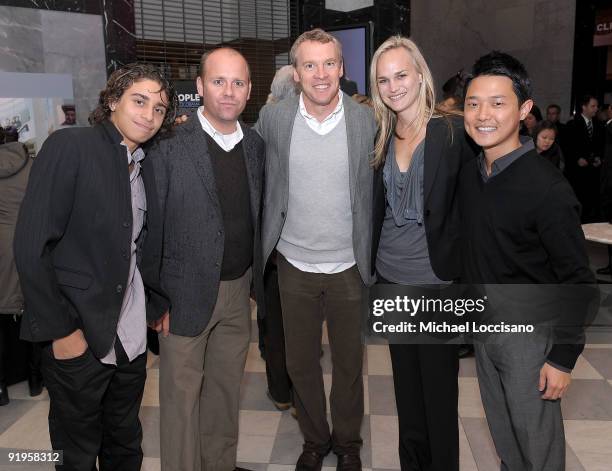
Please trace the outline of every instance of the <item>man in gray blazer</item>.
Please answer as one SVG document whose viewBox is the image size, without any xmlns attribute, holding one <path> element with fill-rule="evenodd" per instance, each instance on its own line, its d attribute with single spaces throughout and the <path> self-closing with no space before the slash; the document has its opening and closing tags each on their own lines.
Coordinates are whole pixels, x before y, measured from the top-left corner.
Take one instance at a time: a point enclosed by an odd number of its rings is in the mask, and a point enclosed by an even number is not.
<svg viewBox="0 0 612 471">
<path fill-rule="evenodd" d="M 295 69 L 294 78 L 302 87 L 301 95 L 261 109 L 256 129 L 266 142 L 266 182 L 262 237 L 264 265 L 275 248 L 278 252 L 278 277 L 284 324 L 288 372 L 294 385 L 294 400 L 305 441 L 296 470 L 320 470 L 324 456 L 332 449 L 338 456 L 338 470 L 360 470 L 360 428 L 363 416 L 362 347 L 362 302 L 365 286 L 370 284 L 372 174 L 370 163 L 376 129 L 374 118 L 368 108 L 357 104 L 339 90 L 339 80 L 343 73 L 341 45 L 334 37 L 318 28 L 301 35 L 292 46 L 290 57 Z M 333 429 L 331 434 L 326 418 L 326 403 L 320 359 L 322 323 L 325 318 L 327 323 L 333 365 L 332 390 L 330 400 Z"/>
<path fill-rule="evenodd" d="M 248 100 L 251 86 L 248 64 L 237 50 L 222 48 L 203 54 L 201 61 L 201 74 L 197 79 L 198 92 L 202 97 L 204 106 L 183 125 L 176 128 L 174 136 L 160 141 L 150 153 L 156 176 L 164 224 L 161 283 L 170 300 L 171 308 L 157 327 L 160 332 L 160 376 L 159 380 L 161 444 L 161 468 L 165 471 L 227 471 L 235 468 L 238 433 L 239 392 L 249 343 L 251 322 L 249 296 L 252 274 L 255 280 L 256 292 L 263 294 L 259 217 L 263 177 L 264 150 L 262 140 L 254 131 L 243 126 L 237 120 Z"/>
</svg>

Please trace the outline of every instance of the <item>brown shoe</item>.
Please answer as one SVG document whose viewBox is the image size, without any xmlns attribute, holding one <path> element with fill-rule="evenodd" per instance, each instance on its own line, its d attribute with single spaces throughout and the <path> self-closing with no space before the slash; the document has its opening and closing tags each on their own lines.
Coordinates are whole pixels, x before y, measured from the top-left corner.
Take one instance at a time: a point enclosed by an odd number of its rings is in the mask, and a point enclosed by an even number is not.
<svg viewBox="0 0 612 471">
<path fill-rule="evenodd" d="M 295 471 L 321 471 L 324 455 L 317 453 L 313 451 L 303 451 L 298 460 L 296 464 Z"/>
<path fill-rule="evenodd" d="M 336 471 L 362 471 L 362 465 L 359 454 L 345 454 L 343 455 L 338 455 L 338 459 Z"/>
</svg>

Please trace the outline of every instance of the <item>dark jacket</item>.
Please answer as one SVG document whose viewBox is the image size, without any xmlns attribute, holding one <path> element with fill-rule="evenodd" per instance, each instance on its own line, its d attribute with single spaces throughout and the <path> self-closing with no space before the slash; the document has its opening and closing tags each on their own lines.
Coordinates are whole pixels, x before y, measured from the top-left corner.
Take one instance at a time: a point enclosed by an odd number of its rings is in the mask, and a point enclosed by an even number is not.
<svg viewBox="0 0 612 471">
<path fill-rule="evenodd" d="M 459 240 L 460 232 L 457 203 L 455 199 L 459 172 L 463 164 L 475 157 L 475 148 L 465 133 L 463 121 L 460 117 L 451 117 L 450 121 L 444 118 L 434 118 L 429 121 L 426 132 L 424 154 L 424 223 L 431 265 L 436 276 L 442 280 L 457 280 L 460 274 L 460 261 Z M 374 172 L 372 267 L 374 272 L 376 259 L 385 212 L 386 196 L 383 178 L 383 165 Z"/>
<path fill-rule="evenodd" d="M 24 306 L 23 298 L 13 254 L 13 243 L 15 227 L 20 206 L 24 196 L 32 164 L 32 160 L 27 154 L 22 143 L 12 142 L 0 146 L 0 293 L 0 314 L 21 314 Z"/>
<path fill-rule="evenodd" d="M 197 116 L 193 114 L 186 123 L 175 128 L 174 135 L 155 143 L 148 155 L 154 165 L 164 229 L 161 280 L 164 291 L 168 293 L 171 302 L 170 319 L 170 331 L 174 334 L 185 336 L 196 336 L 204 330 L 210 319 L 217 299 L 224 249 L 224 232 L 223 219 L 205 133 Z M 260 230 L 264 159 L 264 144 L 256 132 L 242 124 L 244 136 L 242 144 L 248 180 L 254 232 L 253 275 L 257 299 L 263 299 L 263 277 Z M 263 303 L 258 303 L 258 315 L 263 315 Z"/>
<path fill-rule="evenodd" d="M 48 341 L 64 337 L 81 327 L 92 352 L 98 359 L 107 354 L 114 340 L 129 271 L 132 230 L 131 192 L 125 145 L 121 145 L 122 136 L 111 122 L 106 121 L 91 128 L 62 129 L 49 136 L 34 162 L 26 194 L 20 211 L 15 237 L 15 257 L 26 302 L 21 334 L 26 341 Z M 152 165 L 146 157 L 142 163 L 142 174 L 147 200 L 146 224 L 140 236 L 137 255 L 140 273 L 148 290 L 147 319 L 154 320 L 161 316 L 168 305 L 159 287 L 159 270 L 161 246 L 161 228 Z"/>
</svg>

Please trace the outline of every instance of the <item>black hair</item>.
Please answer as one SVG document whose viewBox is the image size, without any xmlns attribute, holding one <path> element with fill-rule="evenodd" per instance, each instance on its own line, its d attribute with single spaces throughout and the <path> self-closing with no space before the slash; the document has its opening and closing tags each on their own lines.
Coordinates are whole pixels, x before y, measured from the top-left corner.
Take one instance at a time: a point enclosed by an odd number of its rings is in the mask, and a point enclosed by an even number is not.
<svg viewBox="0 0 612 471">
<path fill-rule="evenodd" d="M 529 113 L 533 115 L 538 123 L 542 121 L 543 119 L 542 113 L 541 112 L 538 106 L 534 104 L 531 109 Z"/>
<path fill-rule="evenodd" d="M 555 108 L 560 114 L 561 110 L 561 107 L 557 104 L 552 103 L 554 104 L 549 104 L 547 107 L 547 111 L 552 108 Z"/>
<path fill-rule="evenodd" d="M 450 78 L 442 85 L 443 99 L 454 98 L 458 98 L 460 101 L 463 96 L 463 91 L 465 83 L 465 78 L 461 69 L 459 72 L 458 72 Z"/>
<path fill-rule="evenodd" d="M 169 131 L 173 126 L 175 118 L 177 106 L 177 97 L 174 88 L 167 78 L 155 66 L 144 63 L 132 63 L 121 67 L 111 74 L 104 89 L 100 93 L 98 106 L 90 115 L 89 120 L 91 124 L 99 123 L 109 118 L 111 114 L 110 105 L 119 101 L 124 92 L 136 82 L 143 80 L 151 80 L 157 82 L 160 86 L 160 92 L 165 92 L 168 99 L 166 106 L 166 112 L 160 132 Z"/>
<path fill-rule="evenodd" d="M 586 94 L 582 96 L 579 102 L 580 107 L 588 105 L 589 103 L 592 99 L 597 100 L 597 99 L 594 95 L 588 94 Z"/>
<path fill-rule="evenodd" d="M 5 128 L 4 129 L 4 143 L 15 142 L 19 141 L 19 133 L 17 128 L 13 126 L 9 126 Z"/>
<path fill-rule="evenodd" d="M 558 136 L 558 127 L 552 121 L 546 120 L 542 120 L 544 121 L 539 122 L 534 129 L 532 134 L 534 142 L 535 144 L 537 139 L 538 134 L 545 130 L 549 129 L 554 131 L 555 132 L 555 136 Z"/>
<path fill-rule="evenodd" d="M 532 96 L 531 82 L 524 66 L 521 62 L 511 55 L 498 51 L 492 51 L 478 59 L 473 66 L 471 75 L 468 79 L 465 86 L 466 92 L 470 82 L 475 78 L 481 76 L 504 76 L 509 78 L 512 82 L 513 89 L 517 97 L 520 106 Z"/>
</svg>

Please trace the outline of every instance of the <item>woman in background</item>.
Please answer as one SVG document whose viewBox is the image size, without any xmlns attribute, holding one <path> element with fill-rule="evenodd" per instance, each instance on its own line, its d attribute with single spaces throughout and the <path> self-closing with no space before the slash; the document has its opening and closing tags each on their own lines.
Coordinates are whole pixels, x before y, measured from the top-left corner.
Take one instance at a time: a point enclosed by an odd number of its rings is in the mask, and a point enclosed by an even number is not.
<svg viewBox="0 0 612 471">
<path fill-rule="evenodd" d="M 539 108 L 534 104 L 531 110 L 524 119 L 520 130 L 520 134 L 526 136 L 532 136 L 535 129 L 542 120 L 543 119 L 542 114 Z"/>
<path fill-rule="evenodd" d="M 460 169 L 465 161 L 473 158 L 474 152 L 467 143 L 461 116 L 441 111 L 435 107 L 434 83 L 429 68 L 415 43 L 405 37 L 393 36 L 383 43 L 373 56 L 370 73 L 374 109 L 380 129 L 375 148 L 374 165 L 373 244 L 372 258 L 379 282 L 416 286 L 423 285 L 440 288 L 450 284 L 460 276 L 460 260 L 458 242 L 458 213 L 454 198 Z M 399 424 L 399 451 L 402 470 L 458 471 L 459 467 L 458 400 L 458 358 L 457 345 L 443 344 L 395 344 L 389 343 Z"/>
<path fill-rule="evenodd" d="M 560 147 L 556 141 L 558 131 L 554 123 L 546 120 L 539 123 L 533 131 L 533 138 L 536 150 L 540 155 L 550 161 L 554 166 L 562 171 L 564 166 L 563 155 Z"/>
</svg>

